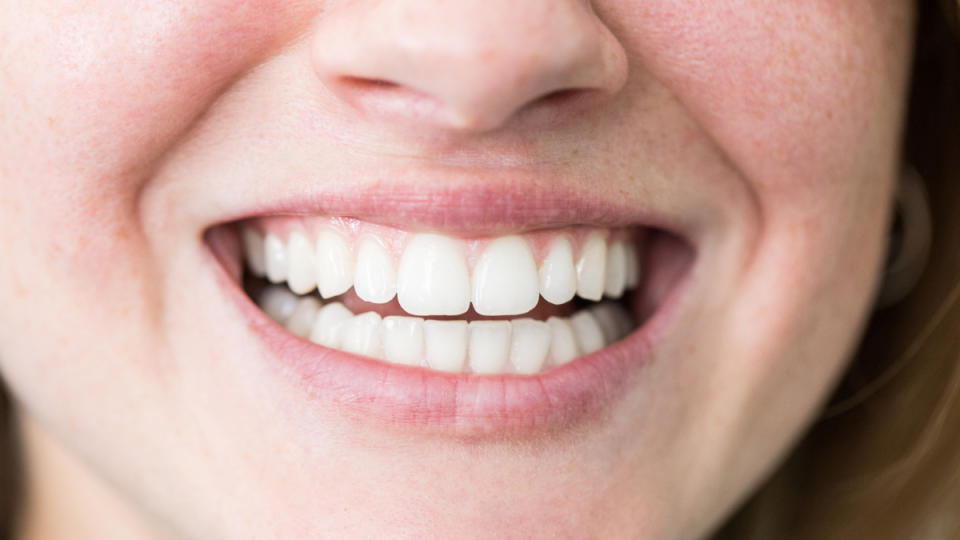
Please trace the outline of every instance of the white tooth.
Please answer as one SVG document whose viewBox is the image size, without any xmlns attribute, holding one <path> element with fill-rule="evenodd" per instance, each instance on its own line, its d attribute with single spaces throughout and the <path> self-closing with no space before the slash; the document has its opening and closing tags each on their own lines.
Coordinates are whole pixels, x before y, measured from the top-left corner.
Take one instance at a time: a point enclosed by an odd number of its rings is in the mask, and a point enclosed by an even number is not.
<svg viewBox="0 0 960 540">
<path fill-rule="evenodd" d="M 266 265 L 264 239 L 262 235 L 255 229 L 251 227 L 243 227 L 241 232 L 243 247 L 247 264 L 252 274 L 258 277 L 264 277 L 266 274 Z"/>
<path fill-rule="evenodd" d="M 511 336 L 511 325 L 509 321 L 471 321 L 469 325 L 469 361 L 472 372 L 480 374 L 498 374 L 504 372 L 510 352 Z"/>
<path fill-rule="evenodd" d="M 511 321 L 512 333 L 510 359 L 516 373 L 525 374 L 533 374 L 540 371 L 547 357 L 551 340 L 550 329 L 547 323 L 530 319 L 519 319 Z"/>
<path fill-rule="evenodd" d="M 605 344 L 603 332 L 593 315 L 589 311 L 583 310 L 574 314 L 570 319 L 570 323 L 574 331 L 580 350 L 584 354 L 589 354 L 603 348 Z"/>
<path fill-rule="evenodd" d="M 382 330 L 382 338 L 385 360 L 392 363 L 416 366 L 420 366 L 424 355 L 424 320 L 420 318 L 397 316 L 390 316 L 383 319 Z"/>
<path fill-rule="evenodd" d="M 400 259 L 397 282 L 397 297 L 402 308 L 410 314 L 423 316 L 428 315 L 456 315 L 464 313 L 469 309 L 471 296 L 470 279 L 465 259 L 458 242 L 444 236 L 433 234 L 417 234 L 410 239 Z"/>
<path fill-rule="evenodd" d="M 599 305 L 594 306 L 589 309 L 600 328 L 603 334 L 605 343 L 612 343 L 619 339 L 620 325 L 617 316 L 614 311 L 615 309 L 615 304 L 609 302 L 605 302 Z"/>
<path fill-rule="evenodd" d="M 288 268 L 287 252 L 286 247 L 278 237 L 272 234 L 267 234 L 264 243 L 266 273 L 268 280 L 274 283 L 280 283 L 286 280 L 287 276 Z"/>
<path fill-rule="evenodd" d="M 393 299 L 396 293 L 397 278 L 392 259 L 388 253 L 378 241 L 368 237 L 363 240 L 359 248 L 356 262 L 354 280 L 354 288 L 357 295 L 365 301 L 375 303 L 386 303 Z"/>
<path fill-rule="evenodd" d="M 336 348 L 340 346 L 340 331 L 343 322 L 353 317 L 353 313 L 341 303 L 335 302 L 323 306 L 317 313 L 309 337 L 310 341 L 327 347 Z"/>
<path fill-rule="evenodd" d="M 617 241 L 610 244 L 607 254 L 605 277 L 605 286 L 604 291 L 607 296 L 613 298 L 618 298 L 622 296 L 625 286 L 626 268 L 625 247 L 623 242 Z"/>
<path fill-rule="evenodd" d="M 545 300 L 554 304 L 562 304 L 570 301 L 575 295 L 577 288 L 577 282 L 576 271 L 573 260 L 573 251 L 569 240 L 563 237 L 558 237 L 552 243 L 547 257 L 543 261 L 539 270 L 540 288 L 540 293 Z"/>
<path fill-rule="evenodd" d="M 523 314 L 534 308 L 539 300 L 539 280 L 533 256 L 525 240 L 518 236 L 506 236 L 491 241 L 484 250 L 473 270 L 473 293 L 472 300 L 474 309 L 478 314 L 491 316 Z"/>
<path fill-rule="evenodd" d="M 300 337 L 306 338 L 310 334 L 317 312 L 320 307 L 319 301 L 312 297 L 308 297 L 300 299 L 293 312 L 285 323 L 285 327 L 292 333 Z"/>
<path fill-rule="evenodd" d="M 355 316 L 343 322 L 341 326 L 340 345 L 341 350 L 355 354 L 380 359 L 382 350 L 381 341 L 381 316 L 375 312 L 367 312 Z"/>
<path fill-rule="evenodd" d="M 556 317 L 551 317 L 546 321 L 551 330 L 550 358 L 553 365 L 562 365 L 576 358 L 579 354 L 579 349 L 574 332 L 568 320 L 564 318 Z"/>
<path fill-rule="evenodd" d="M 581 256 L 577 263 L 577 293 L 580 297 L 590 300 L 601 300 L 604 290 L 604 283 L 606 260 L 606 241 L 602 234 L 594 233 L 588 237 L 582 249 Z"/>
<path fill-rule="evenodd" d="M 638 286 L 640 274 L 640 264 L 637 251 L 634 244 L 626 244 L 625 253 L 626 268 L 625 273 L 625 287 L 628 289 L 632 289 Z"/>
<path fill-rule="evenodd" d="M 299 298 L 283 286 L 272 285 L 267 287 L 260 293 L 258 304 L 265 313 L 273 320 L 283 325 L 292 314 L 298 303 Z"/>
<path fill-rule="evenodd" d="M 429 367 L 436 370 L 458 373 L 463 371 L 467 350 L 467 322 L 462 320 L 452 321 L 425 320 L 424 324 L 425 358 Z"/>
<path fill-rule="evenodd" d="M 293 232 L 290 236 L 288 243 L 288 271 L 287 284 L 292 291 L 298 294 L 305 294 L 313 290 L 316 285 L 316 269 L 314 253 L 309 241 L 304 235 L 298 232 Z"/>
<path fill-rule="evenodd" d="M 317 267 L 317 283 L 320 293 L 325 299 L 342 294 L 352 287 L 354 278 L 353 256 L 343 237 L 335 231 L 324 229 L 319 232 L 317 239 L 316 263 Z"/>
</svg>

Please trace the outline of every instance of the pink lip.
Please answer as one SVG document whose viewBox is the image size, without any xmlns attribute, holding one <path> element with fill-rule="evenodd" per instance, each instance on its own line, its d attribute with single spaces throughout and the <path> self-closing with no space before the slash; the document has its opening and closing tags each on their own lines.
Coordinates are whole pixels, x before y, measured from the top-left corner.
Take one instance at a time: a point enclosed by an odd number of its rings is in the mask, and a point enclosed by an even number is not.
<svg viewBox="0 0 960 540">
<path fill-rule="evenodd" d="M 569 186 L 553 181 L 546 183 L 531 173 L 516 172 L 508 179 L 477 179 L 473 173 L 446 173 L 438 186 L 436 176 L 423 175 L 416 181 L 398 174 L 388 182 L 381 181 L 339 186 L 333 189 L 311 186 L 298 190 L 294 188 L 285 196 L 232 211 L 218 219 L 219 223 L 236 221 L 250 217 L 275 214 L 344 216 L 413 231 L 433 230 L 466 237 L 518 232 L 575 224 L 597 225 L 607 227 L 639 225 L 671 231 L 689 240 L 698 240 L 699 227 L 676 216 L 641 208 L 621 198 L 606 199 L 591 192 L 590 184 Z"/>
<path fill-rule="evenodd" d="M 679 282 L 673 283 L 650 317 L 628 337 L 601 350 L 535 376 L 451 374 L 391 364 L 319 346 L 297 337 L 268 318 L 247 296 L 240 286 L 235 239 L 226 227 L 214 227 L 207 236 L 218 280 L 246 324 L 261 343 L 264 358 L 309 398 L 358 422 L 377 422 L 382 428 L 431 432 L 465 437 L 540 432 L 563 429 L 595 416 L 627 390 L 652 360 L 658 344 L 674 317 L 692 272 L 684 272 Z M 392 188 L 387 202 L 382 191 L 365 190 L 341 196 L 284 200 L 243 212 L 223 221 L 268 214 L 312 214 L 345 215 L 389 224 L 398 222 L 456 232 L 473 222 L 472 233 L 479 227 L 486 235 L 506 224 L 514 230 L 532 229 L 557 224 L 593 222 L 608 225 L 640 223 L 628 208 L 600 204 L 587 198 L 572 199 L 564 193 L 523 198 L 490 188 L 470 191 L 469 195 L 452 191 L 424 196 Z M 638 299 L 634 307 L 637 314 L 647 309 Z"/>
</svg>

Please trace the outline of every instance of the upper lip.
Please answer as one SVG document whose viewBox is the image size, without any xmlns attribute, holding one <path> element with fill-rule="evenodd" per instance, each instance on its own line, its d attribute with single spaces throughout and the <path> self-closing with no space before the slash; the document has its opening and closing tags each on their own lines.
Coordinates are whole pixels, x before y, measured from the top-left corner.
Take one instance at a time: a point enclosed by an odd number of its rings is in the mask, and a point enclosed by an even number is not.
<svg viewBox="0 0 960 540">
<path fill-rule="evenodd" d="M 612 198 L 596 192 L 594 183 L 546 178 L 534 172 L 512 172 L 492 176 L 489 172 L 445 171 L 441 174 L 423 174 L 410 171 L 385 179 L 320 183 L 292 183 L 283 193 L 230 209 L 215 218 L 213 225 L 267 215 L 313 215 L 349 217 L 411 231 L 431 231 L 466 237 L 478 237 L 523 232 L 575 224 L 609 227 L 641 226 L 659 228 L 691 241 L 698 237 L 696 223 L 657 210 L 651 202 Z"/>
</svg>

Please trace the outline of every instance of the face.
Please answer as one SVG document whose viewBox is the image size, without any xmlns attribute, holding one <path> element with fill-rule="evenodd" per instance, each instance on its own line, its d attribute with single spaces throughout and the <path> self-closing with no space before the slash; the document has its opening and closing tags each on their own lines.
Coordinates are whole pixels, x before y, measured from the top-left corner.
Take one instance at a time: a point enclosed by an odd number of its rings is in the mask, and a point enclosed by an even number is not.
<svg viewBox="0 0 960 540">
<path fill-rule="evenodd" d="M 770 470 L 811 419 L 854 347 L 875 289 L 897 166 L 913 9 L 906 1 L 780 2 L 474 1 L 45 1 L 7 5 L 0 23 L 0 246 L 0 365 L 21 416 L 47 440 L 108 485 L 146 526 L 184 538 L 433 537 L 691 537 L 708 533 Z"/>
</svg>

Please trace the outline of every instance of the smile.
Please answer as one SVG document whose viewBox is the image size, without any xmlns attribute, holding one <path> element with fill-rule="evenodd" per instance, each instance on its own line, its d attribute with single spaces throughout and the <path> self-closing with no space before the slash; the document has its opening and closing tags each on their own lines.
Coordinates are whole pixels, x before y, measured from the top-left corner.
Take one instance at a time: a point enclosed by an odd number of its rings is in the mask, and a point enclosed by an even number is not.
<svg viewBox="0 0 960 540">
<path fill-rule="evenodd" d="M 249 216 L 213 227 L 207 236 L 237 304 L 268 352 L 312 391 L 358 419 L 376 417 L 393 423 L 453 427 L 461 433 L 497 432 L 507 428 L 544 426 L 594 412 L 598 405 L 612 400 L 650 358 L 658 327 L 690 266 L 692 255 L 689 244 L 665 230 L 640 224 L 555 223 L 487 234 L 491 227 L 458 227 L 455 233 L 350 216 L 279 212 Z M 423 215 L 437 215 L 436 205 L 423 204 Z M 452 205 L 438 204 L 448 214 Z"/>
</svg>

